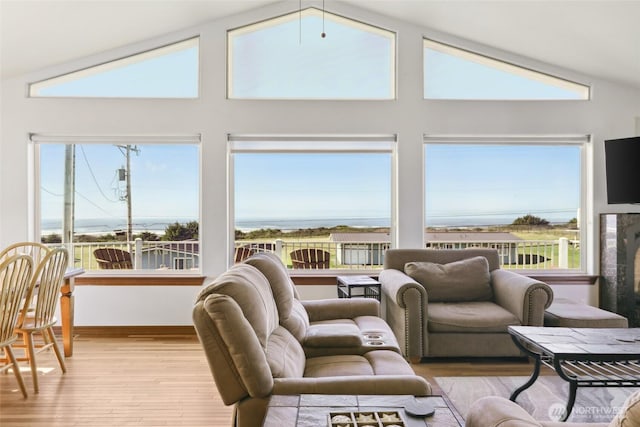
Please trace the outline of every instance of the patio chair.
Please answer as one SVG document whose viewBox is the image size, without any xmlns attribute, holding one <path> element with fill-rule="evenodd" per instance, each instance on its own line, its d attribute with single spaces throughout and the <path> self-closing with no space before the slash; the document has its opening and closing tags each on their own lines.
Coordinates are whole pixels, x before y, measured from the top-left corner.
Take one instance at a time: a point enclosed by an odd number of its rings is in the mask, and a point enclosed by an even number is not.
<svg viewBox="0 0 640 427">
<path fill-rule="evenodd" d="M 133 267 L 131 254 L 127 251 L 115 248 L 97 248 L 93 253 L 100 269 L 132 269 Z"/>
<path fill-rule="evenodd" d="M 292 264 L 294 269 L 328 269 L 330 266 L 330 252 L 321 249 L 313 248 L 304 248 L 295 250 L 290 253 Z"/>
<path fill-rule="evenodd" d="M 32 260 L 30 256 L 26 255 L 14 255 L 5 257 L 4 261 L 0 262 L 0 349 L 4 350 L 6 362 L 3 366 L 0 366 L 0 372 L 7 370 L 11 368 L 15 376 L 24 397 L 27 398 L 27 393 L 18 364 L 12 349 L 12 345 L 17 339 L 17 335 L 15 331 L 15 327 L 19 312 L 22 307 L 23 299 L 26 295 L 31 282 L 32 266 Z"/>
<path fill-rule="evenodd" d="M 243 262 L 243 261 L 251 256 L 255 253 L 255 250 L 249 246 L 240 246 L 235 248 L 234 262 L 237 263 Z"/>
</svg>

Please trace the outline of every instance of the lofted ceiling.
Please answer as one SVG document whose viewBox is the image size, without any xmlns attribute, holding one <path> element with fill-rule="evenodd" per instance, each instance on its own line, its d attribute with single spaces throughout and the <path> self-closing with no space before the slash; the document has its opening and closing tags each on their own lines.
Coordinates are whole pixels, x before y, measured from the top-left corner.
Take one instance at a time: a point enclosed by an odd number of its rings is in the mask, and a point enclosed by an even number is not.
<svg viewBox="0 0 640 427">
<path fill-rule="evenodd" d="M 435 30 L 586 74 L 640 88 L 640 0 L 504 0 L 496 1 L 474 0 L 344 0 L 345 3 Z M 192 26 L 257 7 L 277 2 L 269 0 L 48 0 L 0 0 L 0 70 L 3 80 L 50 66 Z M 294 11 L 299 6 L 299 0 L 286 0 Z M 330 12 L 334 0 L 325 0 L 326 7 Z M 313 1 L 302 0 L 303 6 L 319 4 Z"/>
</svg>

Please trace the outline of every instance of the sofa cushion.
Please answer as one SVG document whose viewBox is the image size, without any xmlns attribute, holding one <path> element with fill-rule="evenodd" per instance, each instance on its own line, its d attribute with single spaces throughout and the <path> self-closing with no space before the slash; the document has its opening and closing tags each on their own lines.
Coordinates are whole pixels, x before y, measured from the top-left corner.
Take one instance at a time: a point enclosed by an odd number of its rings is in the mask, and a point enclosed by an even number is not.
<svg viewBox="0 0 640 427">
<path fill-rule="evenodd" d="M 270 394 L 273 387 L 273 378 L 263 349 L 252 327 L 247 320 L 238 304 L 229 296 L 212 293 L 208 295 L 204 299 L 197 302 L 193 311 L 193 318 L 199 338 L 202 344 L 216 384 L 224 384 L 224 387 L 219 387 L 219 392 L 225 404 L 229 405 L 249 396 L 262 396 Z"/>
<path fill-rule="evenodd" d="M 620 411 L 614 418 L 609 425 L 609 427 L 635 427 L 640 425 L 640 391 L 636 391 L 627 398 Z"/>
<path fill-rule="evenodd" d="M 374 375 L 374 371 L 370 363 L 365 357 L 358 355 L 333 355 L 316 357 L 307 359 L 304 373 L 304 377 L 318 378 L 323 377 L 369 375 Z"/>
<path fill-rule="evenodd" d="M 281 326 L 278 326 L 271 335 L 268 340 L 266 351 L 266 356 L 273 378 L 298 378 L 303 376 L 305 365 L 305 355 L 301 345 L 293 335 L 288 330 Z"/>
<path fill-rule="evenodd" d="M 298 341 L 302 343 L 306 336 L 310 324 L 308 314 L 306 310 L 299 300 L 294 299 L 292 305 L 292 309 L 289 317 L 280 320 L 282 325 L 294 335 Z"/>
<path fill-rule="evenodd" d="M 393 375 L 397 376 L 404 375 L 416 375 L 412 368 L 398 352 L 386 350 L 376 350 L 365 353 L 363 357 L 367 359 L 372 368 L 375 375 Z"/>
<path fill-rule="evenodd" d="M 486 257 L 479 256 L 444 264 L 440 264 L 428 262 L 410 262 L 405 264 L 405 273 L 424 286 L 427 291 L 429 302 L 458 301 L 491 301 L 493 296 L 490 280 L 489 265 Z"/>
<path fill-rule="evenodd" d="M 203 289 L 197 297 L 197 301 L 204 300 L 209 294 L 218 294 L 230 296 L 240 307 L 244 315 L 254 330 L 262 346 L 266 347 L 268 337 L 279 324 L 278 312 L 269 283 L 264 275 L 253 266 L 245 264 L 236 264 Z"/>
<path fill-rule="evenodd" d="M 270 283 L 272 290 L 273 296 L 275 300 L 281 320 L 288 318 L 291 313 L 294 296 L 294 287 L 288 274 L 282 262 L 275 254 L 263 252 L 254 255 L 246 259 L 244 263 L 252 265 L 262 272 Z"/>
<path fill-rule="evenodd" d="M 429 332 L 460 332 L 483 333 L 507 332 L 507 326 L 512 325 L 521 325 L 516 316 L 495 303 L 484 301 L 479 302 L 441 303 L 430 303 L 428 307 L 428 328 Z"/>
</svg>

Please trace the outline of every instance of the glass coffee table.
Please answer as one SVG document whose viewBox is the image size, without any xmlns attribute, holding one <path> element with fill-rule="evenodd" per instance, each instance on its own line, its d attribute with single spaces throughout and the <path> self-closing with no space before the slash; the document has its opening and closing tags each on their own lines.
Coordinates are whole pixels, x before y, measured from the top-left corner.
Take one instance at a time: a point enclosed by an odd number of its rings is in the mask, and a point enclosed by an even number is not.
<svg viewBox="0 0 640 427">
<path fill-rule="evenodd" d="M 443 396 L 436 396 L 418 397 L 403 395 L 330 395 L 305 394 L 301 395 L 271 395 L 263 427 L 361 427 L 367 425 L 375 426 L 424 427 L 428 426 L 447 427 L 460 427 L 464 425 L 464 421 Z M 428 407 L 432 407 L 433 413 L 427 416 L 411 416 L 405 409 L 405 405 L 411 409 Z"/>
<path fill-rule="evenodd" d="M 640 328 L 575 328 L 553 327 L 509 326 L 508 330 L 515 344 L 535 361 L 534 369 L 528 381 L 511 394 L 510 400 L 515 402 L 519 394 L 531 386 L 539 376 L 541 365 L 549 366 L 564 380 L 569 383 L 569 395 L 562 421 L 568 419 L 574 404 L 578 387 L 640 387 Z"/>
</svg>

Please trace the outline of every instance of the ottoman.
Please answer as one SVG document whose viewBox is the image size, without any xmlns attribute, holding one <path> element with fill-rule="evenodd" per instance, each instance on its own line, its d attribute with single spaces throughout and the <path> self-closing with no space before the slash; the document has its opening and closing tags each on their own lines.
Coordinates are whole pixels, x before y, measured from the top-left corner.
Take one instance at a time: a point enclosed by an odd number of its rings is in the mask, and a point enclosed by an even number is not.
<svg viewBox="0 0 640 427">
<path fill-rule="evenodd" d="M 558 298 L 553 300 L 552 304 L 545 310 L 544 319 L 544 326 L 588 328 L 628 328 L 628 323 L 627 318 L 612 312 L 584 304 L 574 302 L 568 299 L 562 298 Z"/>
</svg>

